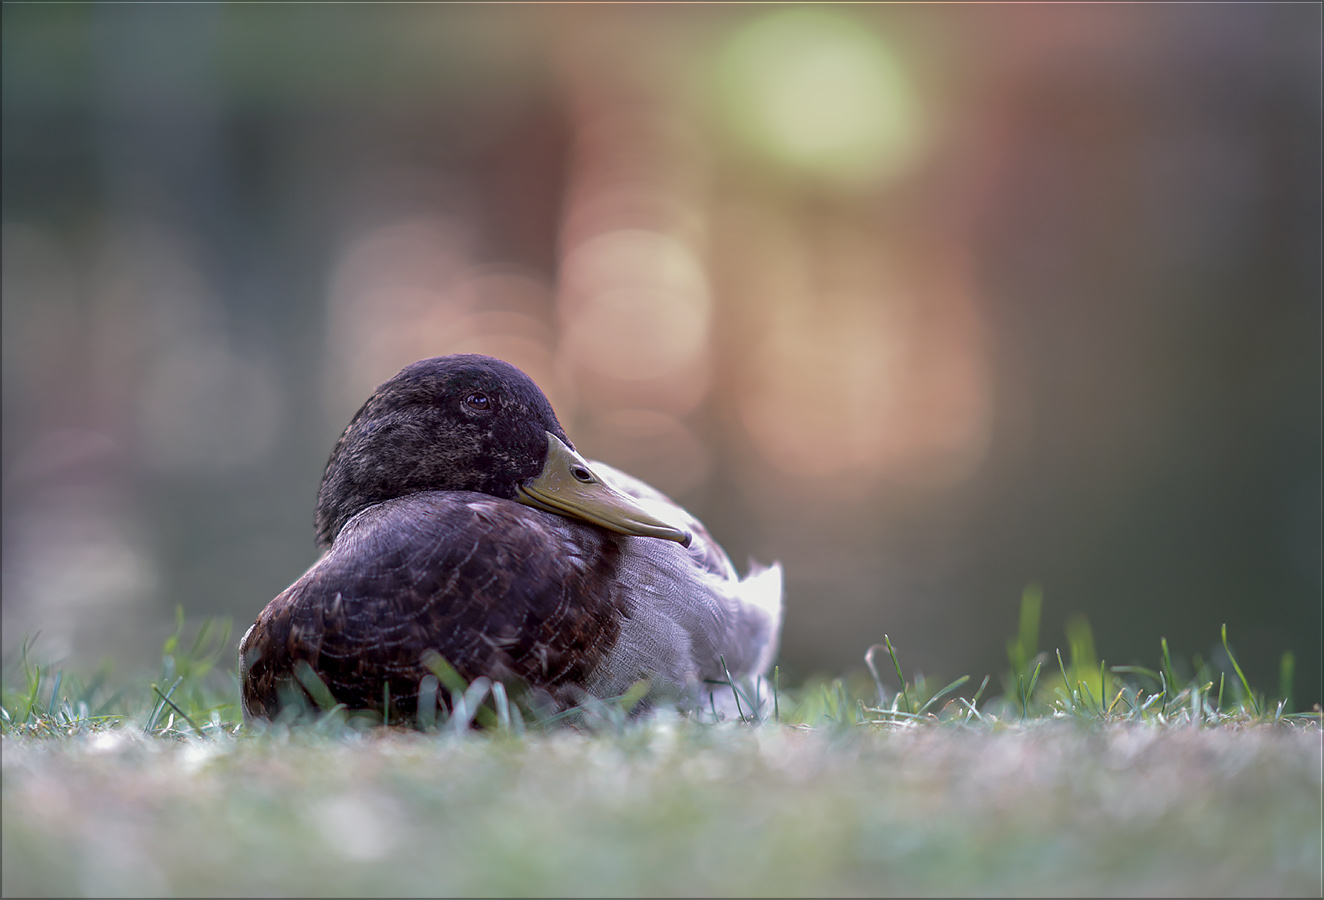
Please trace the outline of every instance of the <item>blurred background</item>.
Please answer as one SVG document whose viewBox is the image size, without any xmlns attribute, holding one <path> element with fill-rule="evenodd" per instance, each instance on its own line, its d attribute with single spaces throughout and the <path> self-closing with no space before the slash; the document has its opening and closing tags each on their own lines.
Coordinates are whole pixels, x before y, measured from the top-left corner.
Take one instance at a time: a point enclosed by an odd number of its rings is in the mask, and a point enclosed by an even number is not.
<svg viewBox="0 0 1324 900">
<path fill-rule="evenodd" d="M 1004 672 L 1024 587 L 1043 585 L 1042 648 L 1066 647 L 1064 626 L 1083 614 L 1107 662 L 1156 664 L 1163 635 L 1177 657 L 1215 657 L 1222 623 L 1253 685 L 1274 692 L 1283 650 L 1296 654 L 1296 706 L 1321 700 L 1321 8 L 1314 4 L 731 6 L 3 5 L 3 635 L 6 660 L 37 630 L 40 655 L 75 665 L 154 666 L 179 604 L 189 618 L 234 616 L 237 634 L 314 560 L 312 507 L 332 442 L 374 386 L 419 357 L 482 352 L 517 363 L 544 387 L 579 449 L 650 480 L 700 515 L 736 561 L 781 559 L 788 575 L 782 675 L 843 674 L 888 633 L 907 669 L 942 678 Z"/>
</svg>

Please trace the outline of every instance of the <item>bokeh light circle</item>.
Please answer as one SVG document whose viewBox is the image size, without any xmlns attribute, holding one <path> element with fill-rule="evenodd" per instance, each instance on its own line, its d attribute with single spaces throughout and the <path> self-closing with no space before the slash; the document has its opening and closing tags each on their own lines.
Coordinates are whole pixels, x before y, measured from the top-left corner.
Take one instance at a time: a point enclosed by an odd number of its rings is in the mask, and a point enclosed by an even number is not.
<svg viewBox="0 0 1324 900">
<path fill-rule="evenodd" d="M 745 140 L 763 154 L 787 166 L 848 184 L 886 180 L 903 172 L 919 156 L 923 134 L 919 104 L 906 73 L 886 47 L 874 35 L 841 14 L 818 9 L 798 8 L 765 15 L 747 26 L 731 40 L 721 58 L 719 75 L 725 115 Z"/>
</svg>

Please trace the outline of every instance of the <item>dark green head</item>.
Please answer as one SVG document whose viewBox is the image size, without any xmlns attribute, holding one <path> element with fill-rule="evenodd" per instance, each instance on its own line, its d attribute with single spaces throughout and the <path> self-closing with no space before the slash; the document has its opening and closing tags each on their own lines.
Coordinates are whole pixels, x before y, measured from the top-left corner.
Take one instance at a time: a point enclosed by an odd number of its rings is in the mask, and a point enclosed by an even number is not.
<svg viewBox="0 0 1324 900">
<path fill-rule="evenodd" d="M 603 482 L 573 447 L 544 394 L 528 376 L 508 363 L 480 355 L 451 355 L 416 362 L 380 386 L 354 416 L 334 448 L 324 472 L 316 510 L 317 543 L 329 548 L 349 518 L 377 503 L 425 491 L 471 491 L 491 495 L 629 535 L 656 537 L 688 544 L 691 536 L 684 526 L 667 522 L 632 498 Z"/>
<path fill-rule="evenodd" d="M 485 356 L 464 354 L 425 359 L 410 365 L 378 387 L 352 419 L 335 446 L 324 473 L 317 504 L 316 527 L 318 546 L 328 547 L 348 519 L 371 504 L 421 491 L 474 491 L 516 500 L 518 486 L 540 475 L 548 453 L 548 432 L 571 444 L 546 397 L 526 373 L 503 361 Z"/>
</svg>

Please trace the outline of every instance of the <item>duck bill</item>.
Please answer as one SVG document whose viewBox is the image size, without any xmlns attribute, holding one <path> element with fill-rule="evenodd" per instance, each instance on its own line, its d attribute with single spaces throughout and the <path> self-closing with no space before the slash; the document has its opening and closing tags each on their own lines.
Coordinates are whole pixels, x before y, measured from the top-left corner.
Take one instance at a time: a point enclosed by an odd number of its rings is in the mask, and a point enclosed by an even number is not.
<svg viewBox="0 0 1324 900">
<path fill-rule="evenodd" d="M 517 488 L 517 499 L 524 504 L 549 512 L 585 521 L 621 534 L 666 539 L 688 546 L 691 540 L 691 533 L 654 516 L 636 500 L 603 482 L 581 456 L 553 434 L 548 433 L 548 454 L 544 468 L 539 475 Z"/>
</svg>

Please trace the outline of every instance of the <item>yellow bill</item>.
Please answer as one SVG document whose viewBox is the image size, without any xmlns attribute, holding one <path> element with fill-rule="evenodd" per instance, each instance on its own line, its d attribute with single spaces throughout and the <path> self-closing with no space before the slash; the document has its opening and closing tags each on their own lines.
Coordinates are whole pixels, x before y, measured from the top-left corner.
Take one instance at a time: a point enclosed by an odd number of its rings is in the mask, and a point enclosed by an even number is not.
<svg viewBox="0 0 1324 900">
<path fill-rule="evenodd" d="M 687 547 L 693 539 L 688 531 L 660 519 L 645 509 L 633 498 L 609 486 L 598 477 L 583 458 L 549 431 L 547 460 L 542 471 L 538 476 L 518 487 L 519 502 L 545 511 L 586 521 L 621 534 L 652 537 L 675 541 Z"/>
</svg>

